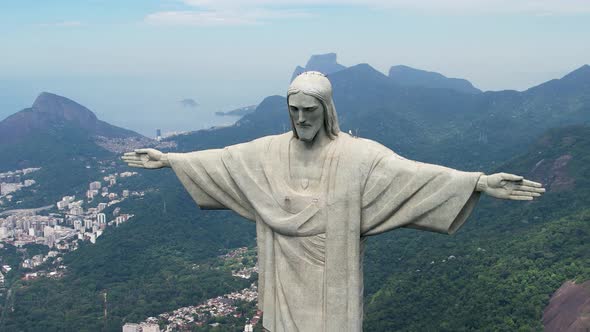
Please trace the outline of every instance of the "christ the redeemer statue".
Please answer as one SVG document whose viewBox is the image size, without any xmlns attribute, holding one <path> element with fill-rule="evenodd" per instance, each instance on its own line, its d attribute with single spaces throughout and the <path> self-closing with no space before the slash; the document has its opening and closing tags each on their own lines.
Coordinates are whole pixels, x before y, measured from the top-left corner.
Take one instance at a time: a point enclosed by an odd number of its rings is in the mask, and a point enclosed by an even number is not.
<svg viewBox="0 0 590 332">
<path fill-rule="evenodd" d="M 183 153 L 165 153 L 152 149 L 140 149 L 123 155 L 123 159 L 129 166 L 152 169 L 171 167 L 192 197 L 202 209 L 230 209 L 256 223 L 259 270 L 259 307 L 263 312 L 263 327 L 269 331 L 361 331 L 363 315 L 363 271 L 362 262 L 365 239 L 369 236 L 404 227 L 451 234 L 461 227 L 474 208 L 481 192 L 497 198 L 515 200 L 531 200 L 545 191 L 540 184 L 515 175 L 502 173 L 488 175 L 478 172 L 465 172 L 402 158 L 384 146 L 371 140 L 354 137 L 340 131 L 332 95 L 332 86 L 327 78 L 319 72 L 305 72 L 297 77 L 288 88 L 287 98 L 293 132 L 259 138 L 253 141 L 217 149 Z"/>
</svg>

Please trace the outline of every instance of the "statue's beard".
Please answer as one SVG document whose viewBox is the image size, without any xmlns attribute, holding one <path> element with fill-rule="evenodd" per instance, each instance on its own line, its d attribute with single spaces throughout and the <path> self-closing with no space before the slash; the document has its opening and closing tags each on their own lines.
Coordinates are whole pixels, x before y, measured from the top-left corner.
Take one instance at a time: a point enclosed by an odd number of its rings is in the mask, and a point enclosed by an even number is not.
<svg viewBox="0 0 590 332">
<path fill-rule="evenodd" d="M 311 142 L 316 136 L 318 132 L 318 129 L 314 128 L 314 126 L 310 125 L 295 125 L 295 130 L 299 139 L 298 140 Z"/>
</svg>

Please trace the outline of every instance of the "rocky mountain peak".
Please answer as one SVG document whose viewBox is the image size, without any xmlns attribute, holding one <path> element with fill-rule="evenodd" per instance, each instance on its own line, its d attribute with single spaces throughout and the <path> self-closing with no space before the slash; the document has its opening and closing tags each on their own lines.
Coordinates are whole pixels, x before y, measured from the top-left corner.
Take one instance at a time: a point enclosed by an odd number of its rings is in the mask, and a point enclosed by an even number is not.
<svg viewBox="0 0 590 332">
<path fill-rule="evenodd" d="M 109 137 L 143 137 L 140 135 L 131 131 L 111 125 L 98 119 L 94 113 L 87 108 L 72 100 L 62 96 L 47 92 L 42 92 L 35 100 L 32 106 L 10 116 L 0 122 L 0 142 L 12 143 L 20 141 L 26 138 L 32 134 L 47 133 L 55 133 L 68 129 L 82 130 L 91 136 L 95 135 Z"/>
<path fill-rule="evenodd" d="M 582 80 L 586 81 L 590 80 L 590 65 L 586 64 L 579 68 L 569 73 L 562 78 L 565 79 L 578 80 Z"/>
<path fill-rule="evenodd" d="M 544 311 L 543 320 L 545 331 L 587 331 L 590 327 L 590 318 L 587 316 L 590 311 L 590 280 L 580 284 L 572 281 L 567 281 L 554 293 L 550 300 L 549 304 Z"/>
<path fill-rule="evenodd" d="M 50 114 L 59 119 L 76 122 L 84 126 L 90 125 L 96 122 L 97 118 L 95 114 L 87 108 L 70 99 L 48 92 L 42 92 L 35 100 L 31 108 L 34 112 L 38 112 Z"/>
<path fill-rule="evenodd" d="M 337 62 L 337 53 L 327 53 L 325 54 L 312 55 L 308 61 L 305 67 L 297 66 L 292 75 L 291 80 L 293 80 L 296 76 L 305 71 L 318 71 L 326 75 L 328 75 L 347 68 L 347 67 L 342 65 Z"/>
</svg>

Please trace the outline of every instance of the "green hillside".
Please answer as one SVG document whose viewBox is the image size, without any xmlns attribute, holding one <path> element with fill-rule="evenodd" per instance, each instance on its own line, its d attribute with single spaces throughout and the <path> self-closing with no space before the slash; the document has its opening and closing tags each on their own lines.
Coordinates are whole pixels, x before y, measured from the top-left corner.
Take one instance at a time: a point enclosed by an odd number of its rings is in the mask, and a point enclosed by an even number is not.
<svg viewBox="0 0 590 332">
<path fill-rule="evenodd" d="M 534 175 L 539 160 L 546 160 L 550 166 L 563 155 L 572 155 L 571 162 L 564 167 L 565 174 L 574 178 L 574 189 L 551 191 L 561 180 L 549 174 L 548 193 L 540 200 L 532 203 L 500 202 L 484 198 L 468 224 L 454 237 L 402 229 L 369 239 L 365 261 L 366 309 L 366 329 L 373 331 L 408 330 L 527 330 L 539 328 L 541 314 L 550 296 L 566 279 L 590 279 L 588 243 L 590 239 L 590 210 L 585 209 L 590 199 L 584 177 L 589 170 L 586 151 L 590 148 L 590 127 L 570 127 L 548 132 L 525 154 L 504 165 L 501 169 Z M 43 330 L 93 330 L 102 326 L 102 293 L 108 291 L 111 311 L 107 322 L 108 330 L 116 331 L 126 321 L 136 322 L 146 317 L 187 305 L 242 287 L 244 283 L 231 277 L 228 271 L 209 269 L 220 249 L 254 244 L 254 226 L 229 212 L 200 211 L 175 181 L 170 171 L 163 172 L 145 172 L 130 184 L 132 188 L 149 184 L 160 189 L 140 200 L 125 202 L 123 208 L 137 215 L 133 221 L 107 233 L 94 245 L 85 246 L 68 257 L 69 274 L 62 280 L 42 280 L 18 285 L 14 294 L 14 311 L 8 317 L 5 327 L 21 326 L 27 330 L 38 330 L 29 321 L 34 316 L 44 322 Z M 194 263 L 206 268 L 193 270 Z"/>
<path fill-rule="evenodd" d="M 444 241 L 428 236 L 410 235 L 414 240 L 397 241 L 396 245 L 381 246 L 381 250 L 388 247 L 393 250 L 387 254 L 404 260 L 380 259 L 380 266 L 392 264 L 397 265 L 391 273 L 379 280 L 376 292 L 367 298 L 365 330 L 372 331 L 539 331 L 543 329 L 541 318 L 552 294 L 567 280 L 584 281 L 590 279 L 590 250 L 587 245 L 590 241 L 590 210 L 585 209 L 562 218 L 538 223 L 533 222 L 517 231 L 501 235 L 488 231 L 482 231 L 475 239 L 464 236 Z M 372 260 L 367 266 L 378 263 Z"/>
<path fill-rule="evenodd" d="M 231 271 L 219 268 L 215 263 L 215 258 L 222 253 L 222 249 L 254 245 L 254 225 L 239 219 L 229 212 L 201 212 L 182 187 L 165 185 L 172 182 L 171 174 L 167 175 L 151 173 L 136 181 L 142 186 L 158 177 L 162 184 L 159 191 L 139 199 L 123 202 L 121 208 L 136 215 L 130 221 L 116 228 L 107 228 L 107 232 L 99 238 L 95 245 L 88 244 L 69 254 L 64 261 L 69 270 L 64 278 L 56 280 L 47 278 L 34 281 L 19 281 L 14 285 L 12 298 L 8 304 L 15 310 L 8 314 L 0 330 L 13 331 L 101 331 L 105 325 L 103 318 L 103 294 L 107 291 L 109 312 L 105 329 L 109 331 L 120 331 L 124 322 L 137 322 L 143 319 L 184 306 L 193 305 L 206 299 L 224 294 L 229 290 L 247 288 L 252 281 L 231 277 Z"/>
<path fill-rule="evenodd" d="M 566 280 L 590 280 L 590 209 L 590 185 L 588 176 L 590 172 L 590 127 L 566 127 L 547 132 L 524 154 L 503 165 L 500 169 L 521 174 L 545 183 L 549 191 L 538 201 L 526 203 L 497 201 L 485 197 L 466 226 L 452 237 L 409 230 L 393 232 L 371 240 L 365 262 L 367 317 L 365 325 L 370 331 L 481 331 L 542 330 L 541 317 L 552 293 Z"/>
</svg>

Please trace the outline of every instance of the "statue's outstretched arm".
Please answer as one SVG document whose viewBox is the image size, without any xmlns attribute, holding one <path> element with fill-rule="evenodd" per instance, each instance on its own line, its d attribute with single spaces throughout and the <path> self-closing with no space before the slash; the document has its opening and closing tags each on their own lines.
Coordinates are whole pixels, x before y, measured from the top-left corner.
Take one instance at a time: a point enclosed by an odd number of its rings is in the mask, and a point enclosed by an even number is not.
<svg viewBox="0 0 590 332">
<path fill-rule="evenodd" d="M 122 157 L 122 160 L 128 164 L 128 166 L 149 169 L 157 169 L 171 166 L 168 160 L 167 154 L 155 149 L 148 148 L 146 149 L 137 149 L 132 152 L 125 153 Z"/>
<path fill-rule="evenodd" d="M 545 191 L 541 183 L 539 183 L 524 179 L 522 176 L 504 173 L 498 173 L 490 175 L 483 175 L 479 178 L 476 189 L 478 191 L 483 192 L 495 198 L 513 200 L 531 200 L 542 195 Z"/>
</svg>

